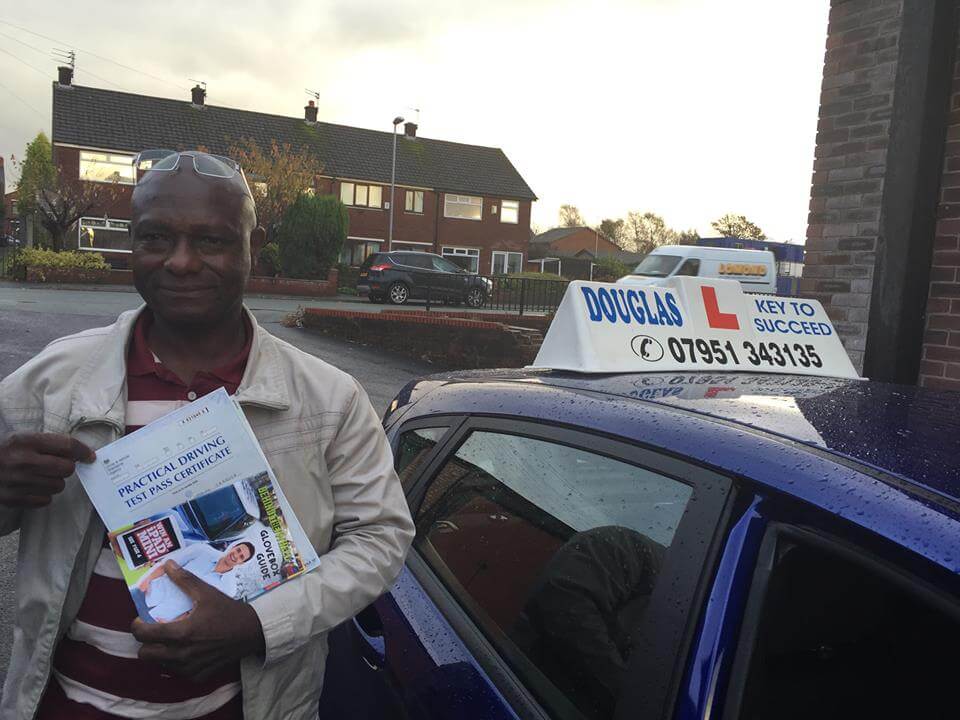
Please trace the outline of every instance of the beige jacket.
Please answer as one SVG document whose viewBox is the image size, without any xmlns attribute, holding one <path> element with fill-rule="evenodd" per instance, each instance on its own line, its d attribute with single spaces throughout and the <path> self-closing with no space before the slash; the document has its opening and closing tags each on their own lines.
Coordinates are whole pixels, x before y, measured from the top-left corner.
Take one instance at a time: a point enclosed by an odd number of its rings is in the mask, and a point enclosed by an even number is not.
<svg viewBox="0 0 960 720">
<path fill-rule="evenodd" d="M 319 568 L 256 599 L 253 603 L 261 622 L 266 642 L 266 657 L 248 657 L 242 662 L 243 712 L 250 720 L 316 718 L 327 649 L 326 632 L 358 612 L 386 590 L 400 570 L 414 530 L 384 432 L 364 392 L 350 376 L 268 334 L 249 313 L 255 334 L 245 374 L 236 395 L 291 505 L 322 559 Z M 75 475 L 45 509 L 22 511 L 0 507 L 0 534 L 19 530 L 16 624 L 11 660 L 0 705 L 0 720 L 32 719 L 50 675 L 53 650 L 76 616 L 99 553 L 104 529 Z M 95 449 L 123 435 L 126 398 L 126 348 L 139 310 L 123 313 L 114 324 L 57 340 L 0 384 L 0 431 L 69 433 Z"/>
</svg>

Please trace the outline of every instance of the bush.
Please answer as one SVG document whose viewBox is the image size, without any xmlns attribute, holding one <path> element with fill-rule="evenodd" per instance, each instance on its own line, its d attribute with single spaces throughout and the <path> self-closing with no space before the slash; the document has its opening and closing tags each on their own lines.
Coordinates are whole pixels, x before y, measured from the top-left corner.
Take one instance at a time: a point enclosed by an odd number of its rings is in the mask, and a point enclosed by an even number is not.
<svg viewBox="0 0 960 720">
<path fill-rule="evenodd" d="M 304 193 L 300 195 L 284 216 L 277 233 L 280 267 L 284 276 L 289 278 L 320 279 L 326 278 L 330 268 L 336 263 L 346 239 L 348 223 L 347 209 L 339 199 L 333 196 L 315 196 Z"/>
<path fill-rule="evenodd" d="M 109 270 L 110 266 L 101 253 L 82 251 L 68 251 L 56 252 L 51 250 L 36 248 L 25 248 L 19 251 L 13 265 L 13 274 L 18 277 L 23 277 L 26 267 L 35 267 L 43 269 Z"/>
<path fill-rule="evenodd" d="M 607 282 L 611 282 L 615 281 L 631 272 L 634 266 L 626 264 L 615 258 L 611 257 L 601 257 L 596 260 L 594 264 L 594 272 L 593 277 L 595 281 Z"/>
<path fill-rule="evenodd" d="M 279 274 L 281 269 L 280 260 L 280 253 L 278 244 L 274 241 L 266 244 L 262 247 L 258 256 L 258 268 L 261 273 L 269 277 L 275 277 Z"/>
<path fill-rule="evenodd" d="M 339 285 L 341 288 L 345 287 L 354 288 L 354 290 L 359 278 L 359 268 L 350 266 L 350 265 L 341 263 L 337 265 L 339 276 Z"/>
<path fill-rule="evenodd" d="M 57 252 L 50 250 L 34 248 L 25 248 L 20 251 L 19 262 L 26 266 L 30 266 L 46 268 L 105 269 L 111 269 L 101 253 L 83 251 L 67 251 Z"/>
</svg>

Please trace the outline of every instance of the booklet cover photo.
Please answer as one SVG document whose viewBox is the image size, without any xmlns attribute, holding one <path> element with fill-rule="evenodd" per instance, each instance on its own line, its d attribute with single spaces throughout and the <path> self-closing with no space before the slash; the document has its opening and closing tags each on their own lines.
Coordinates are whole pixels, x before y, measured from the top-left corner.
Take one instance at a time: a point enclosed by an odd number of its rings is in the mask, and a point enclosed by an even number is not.
<svg viewBox="0 0 960 720">
<path fill-rule="evenodd" d="M 99 450 L 96 464 L 77 468 L 80 479 L 107 527 L 109 541 L 141 618 L 148 622 L 173 622 L 192 610 L 192 601 L 166 576 L 166 562 L 172 561 L 230 597 L 245 602 L 319 565 L 319 559 L 281 490 L 241 410 L 222 388 Z"/>
</svg>

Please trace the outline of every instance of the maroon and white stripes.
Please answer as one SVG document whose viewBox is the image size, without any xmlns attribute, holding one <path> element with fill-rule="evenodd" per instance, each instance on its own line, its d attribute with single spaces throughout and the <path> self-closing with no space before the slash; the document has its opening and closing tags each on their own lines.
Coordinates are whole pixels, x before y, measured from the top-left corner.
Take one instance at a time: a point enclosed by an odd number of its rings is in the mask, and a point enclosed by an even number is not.
<svg viewBox="0 0 960 720">
<path fill-rule="evenodd" d="M 239 665 L 230 666 L 201 682 L 166 672 L 159 665 L 139 660 L 137 653 L 140 646 L 129 630 L 137 613 L 122 575 L 106 539 L 75 621 L 57 647 L 53 662 L 53 674 L 36 716 L 40 720 L 107 720 L 111 718 L 158 718 L 162 720 L 238 720 L 243 719 Z M 236 358 L 215 371 L 198 373 L 188 386 L 160 364 L 147 345 L 147 332 L 152 318 L 146 310 L 136 324 L 128 353 L 127 434 L 179 407 L 222 386 L 234 394 L 241 380 L 252 340 L 251 327 L 247 327 L 247 345 Z"/>
</svg>

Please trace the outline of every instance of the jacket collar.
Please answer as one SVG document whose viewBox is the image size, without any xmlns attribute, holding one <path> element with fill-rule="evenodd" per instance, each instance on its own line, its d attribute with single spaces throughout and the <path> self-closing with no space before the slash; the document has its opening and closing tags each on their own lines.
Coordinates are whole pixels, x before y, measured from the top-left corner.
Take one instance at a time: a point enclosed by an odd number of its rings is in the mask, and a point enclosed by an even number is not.
<svg viewBox="0 0 960 720">
<path fill-rule="evenodd" d="M 124 427 L 126 395 L 127 352 L 137 318 L 146 306 L 142 305 L 136 309 L 122 313 L 107 334 L 105 340 L 89 356 L 78 374 L 71 397 L 69 415 L 69 429 L 88 423 L 103 422 L 116 426 L 122 433 Z M 255 405 L 278 410 L 289 410 L 290 402 L 286 379 L 283 372 L 276 340 L 258 324 L 252 313 L 244 306 L 252 328 L 253 338 L 245 371 L 235 397 L 242 404 Z"/>
</svg>

